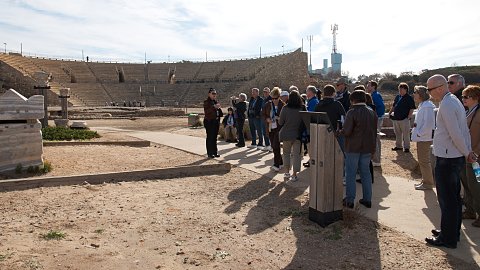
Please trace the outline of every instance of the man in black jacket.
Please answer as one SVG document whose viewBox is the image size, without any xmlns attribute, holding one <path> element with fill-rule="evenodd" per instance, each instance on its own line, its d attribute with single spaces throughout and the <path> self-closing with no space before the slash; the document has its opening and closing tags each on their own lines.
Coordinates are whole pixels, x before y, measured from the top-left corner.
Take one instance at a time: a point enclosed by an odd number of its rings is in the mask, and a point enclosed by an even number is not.
<svg viewBox="0 0 480 270">
<path fill-rule="evenodd" d="M 342 129 L 341 124 L 346 113 L 342 105 L 339 101 L 334 101 L 335 93 L 335 87 L 332 85 L 325 85 L 323 92 L 323 99 L 319 101 L 315 108 L 315 112 L 326 112 L 328 116 L 332 126 L 333 130 L 336 131 Z M 340 135 L 337 139 L 342 150 L 344 150 L 344 137 Z"/>
<path fill-rule="evenodd" d="M 204 102 L 204 115 L 205 113 L 204 122 L 204 126 L 206 130 L 207 135 L 206 142 L 207 154 L 209 158 L 220 157 L 218 153 L 217 144 L 217 139 L 220 122 L 220 119 L 223 115 L 220 104 L 217 100 L 217 92 L 214 88 L 210 88 L 208 92 L 208 98 Z"/>
<path fill-rule="evenodd" d="M 263 98 L 259 96 L 259 88 L 252 88 L 252 96 L 249 103 L 248 108 L 248 112 L 247 112 L 252 139 L 252 143 L 248 148 L 256 148 L 262 150 L 264 149 L 263 142 L 263 136 L 261 126 L 261 111 L 263 104 Z M 258 145 L 256 141 L 257 133 L 259 138 Z"/>
<path fill-rule="evenodd" d="M 459 74 L 452 74 L 448 76 L 448 88 L 449 92 L 453 94 L 463 103 L 462 98 L 462 92 L 465 87 L 465 80 L 463 76 Z"/>
<path fill-rule="evenodd" d="M 408 84 L 403 82 L 398 85 L 399 94 L 395 97 L 393 105 L 389 113 L 389 116 L 392 121 L 396 138 L 395 148 L 392 148 L 393 151 L 402 150 L 402 146 L 404 152 L 410 152 L 410 121 L 412 117 L 414 109 L 416 108 L 415 103 L 412 97 L 408 94 L 409 88 Z"/>
</svg>

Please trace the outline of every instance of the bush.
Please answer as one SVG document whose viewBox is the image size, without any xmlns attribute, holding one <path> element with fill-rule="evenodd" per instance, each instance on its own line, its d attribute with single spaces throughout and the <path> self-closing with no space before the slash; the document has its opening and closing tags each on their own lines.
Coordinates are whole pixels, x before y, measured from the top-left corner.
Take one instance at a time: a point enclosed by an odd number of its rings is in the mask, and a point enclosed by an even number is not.
<svg viewBox="0 0 480 270">
<path fill-rule="evenodd" d="M 64 127 L 47 127 L 42 129 L 42 139 L 50 141 L 57 141 L 68 140 L 66 141 L 75 140 L 89 140 L 94 138 L 98 138 L 101 136 L 95 131 L 80 129 L 72 129 Z"/>
<path fill-rule="evenodd" d="M 60 240 L 65 238 L 66 234 L 64 232 L 58 231 L 52 231 L 52 230 L 44 234 L 41 234 L 41 238 L 45 239 L 46 240 Z"/>
<path fill-rule="evenodd" d="M 50 172 L 51 170 L 52 172 L 52 167 L 51 163 L 47 160 L 45 160 L 43 164 L 43 166 L 40 171 L 45 174 L 46 173 Z"/>
</svg>

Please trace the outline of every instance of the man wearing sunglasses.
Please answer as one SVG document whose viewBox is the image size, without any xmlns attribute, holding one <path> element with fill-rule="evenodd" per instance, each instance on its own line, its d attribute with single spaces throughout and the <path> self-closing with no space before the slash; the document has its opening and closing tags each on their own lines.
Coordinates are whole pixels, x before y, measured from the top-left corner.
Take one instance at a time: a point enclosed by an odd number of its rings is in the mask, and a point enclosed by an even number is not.
<svg viewBox="0 0 480 270">
<path fill-rule="evenodd" d="M 448 82 L 447 80 L 448 86 L 448 88 L 449 92 L 453 94 L 462 102 L 462 92 L 465 87 L 465 80 L 463 76 L 459 74 L 452 74 L 448 76 Z"/>
<path fill-rule="evenodd" d="M 206 141 L 207 154 L 208 158 L 221 157 L 218 153 L 217 144 L 217 140 L 220 122 L 220 119 L 223 115 L 220 104 L 217 100 L 217 92 L 214 88 L 210 88 L 208 92 L 208 96 L 204 103 L 204 115 L 205 113 L 204 121 L 204 125 L 207 134 Z"/>
<path fill-rule="evenodd" d="M 439 101 L 439 107 L 436 120 L 436 127 L 433 140 L 433 152 L 436 158 L 435 173 L 437 196 L 441 212 L 440 230 L 432 229 L 433 237 L 429 237 L 424 240 L 429 244 L 435 246 L 443 246 L 449 248 L 456 248 L 459 240 L 462 217 L 462 205 L 460 195 L 460 174 L 461 170 L 465 170 L 465 161 L 472 163 L 476 160 L 475 154 L 472 152 L 471 139 L 466 120 L 464 108 L 460 101 L 452 94 L 448 90 L 448 83 L 444 76 L 438 74 L 431 77 L 427 80 L 427 90 L 434 100 Z"/>
</svg>

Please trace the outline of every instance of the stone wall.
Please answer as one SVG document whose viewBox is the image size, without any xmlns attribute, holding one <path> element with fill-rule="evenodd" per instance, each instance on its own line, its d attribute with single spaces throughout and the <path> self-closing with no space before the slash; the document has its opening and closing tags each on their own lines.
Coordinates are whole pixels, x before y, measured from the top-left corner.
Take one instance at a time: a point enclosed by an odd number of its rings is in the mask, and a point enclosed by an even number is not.
<svg viewBox="0 0 480 270">
<path fill-rule="evenodd" d="M 2 61 L 0 61 L 0 81 L 2 81 L 3 87 L 5 89 L 14 89 L 23 96 L 28 97 L 39 94 L 39 91 L 34 89 L 35 82 L 32 78 L 28 76 L 24 76 L 20 71 L 14 68 Z M 56 106 L 60 105 L 58 95 L 51 91 L 48 91 L 48 102 L 49 106 Z"/>
</svg>

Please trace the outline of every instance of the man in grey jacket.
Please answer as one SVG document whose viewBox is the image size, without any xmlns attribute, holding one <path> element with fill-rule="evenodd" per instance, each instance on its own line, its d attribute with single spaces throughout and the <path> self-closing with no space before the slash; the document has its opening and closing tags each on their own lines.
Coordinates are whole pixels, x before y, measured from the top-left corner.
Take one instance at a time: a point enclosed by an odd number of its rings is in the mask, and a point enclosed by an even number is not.
<svg viewBox="0 0 480 270">
<path fill-rule="evenodd" d="M 469 162 L 476 160 L 475 156 L 471 149 L 471 140 L 469 131 L 467 125 L 464 107 L 456 97 L 448 91 L 447 81 L 444 76 L 438 74 L 429 78 L 427 82 L 428 91 L 433 98 L 440 102 L 437 114 L 436 125 L 433 141 L 433 150 L 436 157 L 435 176 L 437 193 L 437 197 L 441 211 L 441 226 L 440 230 L 432 230 L 433 237 L 428 237 L 424 240 L 429 244 L 435 246 L 443 246 L 449 248 L 456 248 L 459 240 L 462 214 L 462 207 L 460 195 L 460 171 L 465 168 L 465 159 Z"/>
</svg>

